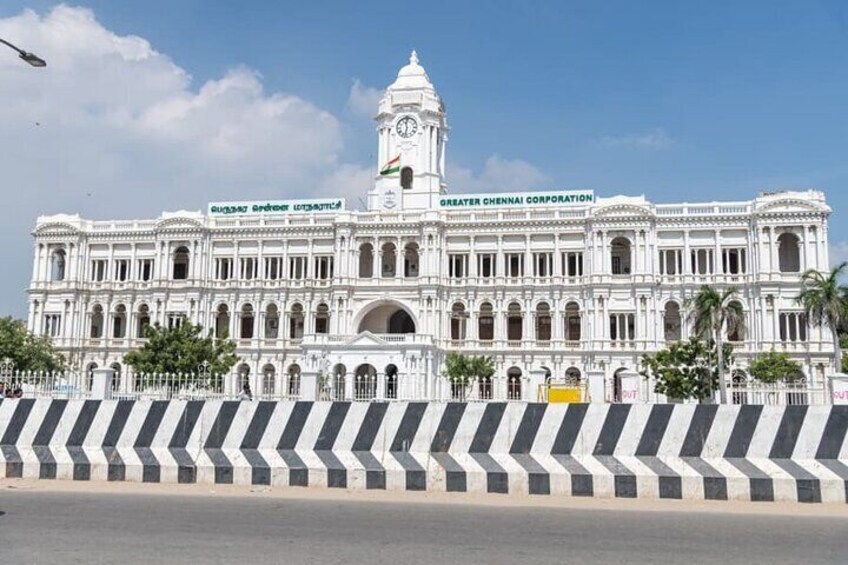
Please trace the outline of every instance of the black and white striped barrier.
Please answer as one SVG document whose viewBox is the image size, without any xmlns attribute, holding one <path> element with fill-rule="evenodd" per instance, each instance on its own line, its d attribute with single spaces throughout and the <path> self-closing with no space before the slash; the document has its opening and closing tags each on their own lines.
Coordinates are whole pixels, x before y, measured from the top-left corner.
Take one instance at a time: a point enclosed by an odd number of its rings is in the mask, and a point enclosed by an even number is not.
<svg viewBox="0 0 848 565">
<path fill-rule="evenodd" d="M 56 400 L 9 399 L 0 402 L 0 471 L 6 477 L 85 480 L 314 486 L 356 489 L 418 490 L 614 497 L 822 502 L 848 502 L 848 406 L 790 406 L 640 405 L 489 403 L 376 403 Z"/>
</svg>

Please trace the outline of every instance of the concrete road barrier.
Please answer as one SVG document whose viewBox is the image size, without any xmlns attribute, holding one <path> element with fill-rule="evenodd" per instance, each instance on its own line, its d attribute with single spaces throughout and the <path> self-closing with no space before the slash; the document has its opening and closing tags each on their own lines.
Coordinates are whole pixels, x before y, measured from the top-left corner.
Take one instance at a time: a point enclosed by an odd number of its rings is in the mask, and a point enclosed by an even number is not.
<svg viewBox="0 0 848 565">
<path fill-rule="evenodd" d="M 419 490 L 606 497 L 821 502 L 848 502 L 848 406 L 585 405 L 581 404 L 392 402 L 386 403 L 299 402 L 44 400 L 10 399 L 0 401 L 0 475 L 52 479 L 190 483 L 232 483 L 362 489 Z"/>
</svg>

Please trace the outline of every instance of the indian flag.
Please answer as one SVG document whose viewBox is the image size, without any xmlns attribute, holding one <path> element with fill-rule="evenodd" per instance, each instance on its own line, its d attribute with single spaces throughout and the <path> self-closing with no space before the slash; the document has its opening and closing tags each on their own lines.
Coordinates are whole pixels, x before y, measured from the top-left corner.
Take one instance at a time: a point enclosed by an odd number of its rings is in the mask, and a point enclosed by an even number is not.
<svg viewBox="0 0 848 565">
<path fill-rule="evenodd" d="M 399 155 L 389 161 L 384 165 L 380 171 L 380 175 L 387 175 L 399 172 L 400 168 L 400 155 Z"/>
</svg>

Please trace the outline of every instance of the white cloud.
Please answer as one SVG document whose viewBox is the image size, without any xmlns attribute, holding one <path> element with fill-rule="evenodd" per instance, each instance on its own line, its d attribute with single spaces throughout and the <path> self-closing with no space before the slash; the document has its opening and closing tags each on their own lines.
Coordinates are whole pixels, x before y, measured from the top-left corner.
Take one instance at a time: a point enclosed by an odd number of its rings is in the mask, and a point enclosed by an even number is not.
<svg viewBox="0 0 848 565">
<path fill-rule="evenodd" d="M 447 178 L 451 192 L 460 193 L 514 191 L 543 188 L 545 183 L 549 182 L 549 178 L 530 163 L 519 159 L 508 160 L 497 155 L 493 155 L 487 159 L 482 170 L 477 172 L 461 166 L 452 166 L 448 165 Z"/>
<path fill-rule="evenodd" d="M 0 312 L 24 315 L 32 258 L 31 230 L 38 214 L 77 213 L 90 218 L 154 218 L 164 210 L 202 210 L 211 200 L 304 197 L 319 195 L 347 196 L 349 208 L 358 208 L 373 180 L 374 169 L 361 164 L 344 163 L 346 125 L 334 114 L 295 94 L 265 91 L 260 73 L 247 68 L 236 68 L 215 79 L 198 83 L 166 54 L 156 51 L 143 37 L 118 35 L 100 24 L 91 10 L 60 5 L 42 15 L 30 10 L 0 20 L 0 36 L 47 59 L 48 67 L 36 70 L 17 59 L 11 51 L 0 51 L 0 177 L 4 214 L 0 227 L 0 261 L 9 275 L 0 279 Z M 542 177 L 527 163 L 492 157 L 479 175 L 458 171 L 458 187 L 515 188 L 536 182 Z M 353 82 L 346 110 L 353 115 L 373 115 L 380 92 L 357 81 Z"/>
<path fill-rule="evenodd" d="M 831 267 L 837 266 L 844 262 L 848 262 L 848 241 L 840 241 L 838 242 L 831 242 L 829 245 L 829 256 Z"/>
<path fill-rule="evenodd" d="M 607 136 L 600 139 L 600 144 L 609 147 L 629 147 L 641 149 L 661 149 L 672 145 L 675 141 L 661 128 L 657 128 L 642 134 L 618 136 Z"/>
<path fill-rule="evenodd" d="M 383 95 L 383 90 L 363 85 L 359 79 L 354 78 L 349 94 L 346 107 L 353 114 L 360 117 L 366 117 L 370 118 L 376 114 L 379 102 Z"/>
</svg>

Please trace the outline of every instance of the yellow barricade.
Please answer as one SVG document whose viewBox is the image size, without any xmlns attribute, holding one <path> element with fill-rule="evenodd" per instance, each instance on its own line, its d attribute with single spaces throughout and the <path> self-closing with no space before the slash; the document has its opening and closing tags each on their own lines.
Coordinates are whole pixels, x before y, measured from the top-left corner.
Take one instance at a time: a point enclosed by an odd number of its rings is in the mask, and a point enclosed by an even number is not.
<svg viewBox="0 0 848 565">
<path fill-rule="evenodd" d="M 551 403 L 578 403 L 585 402 L 584 395 L 584 389 L 580 386 L 560 384 L 540 385 L 539 396 L 539 401 Z"/>
</svg>

